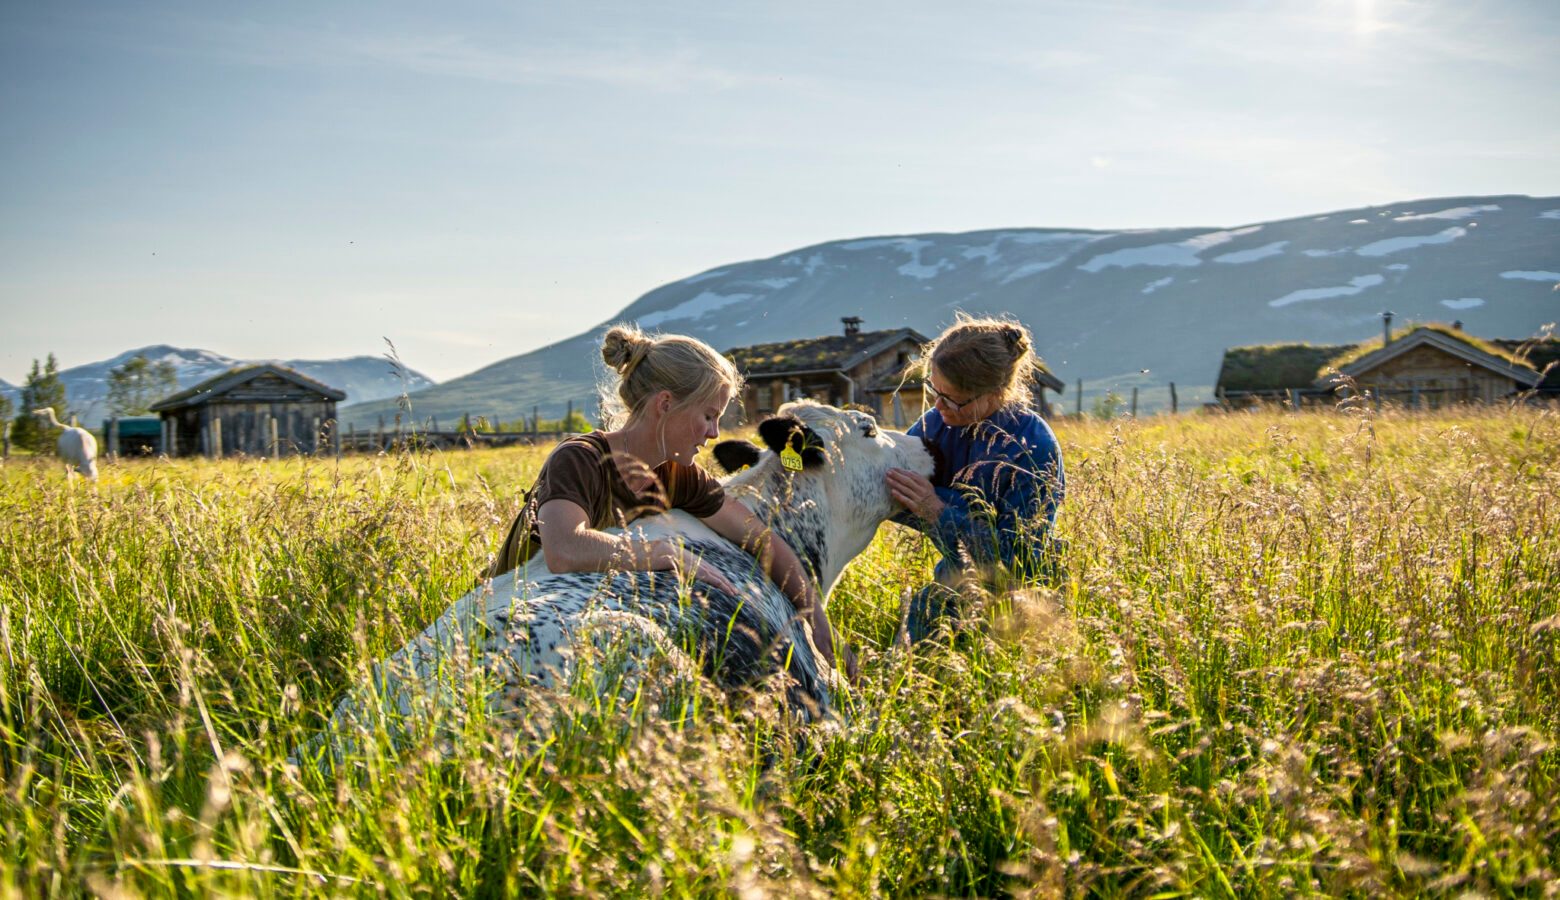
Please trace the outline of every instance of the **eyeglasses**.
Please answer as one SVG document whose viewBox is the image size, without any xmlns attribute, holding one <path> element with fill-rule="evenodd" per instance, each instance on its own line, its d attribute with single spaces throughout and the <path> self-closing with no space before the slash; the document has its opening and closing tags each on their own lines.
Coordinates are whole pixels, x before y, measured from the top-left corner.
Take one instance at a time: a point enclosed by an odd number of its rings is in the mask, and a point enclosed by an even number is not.
<svg viewBox="0 0 1560 900">
<path fill-rule="evenodd" d="M 923 388 L 933 396 L 934 403 L 941 402 L 953 411 L 958 412 L 980 399 L 982 395 L 978 395 L 962 402 L 957 401 L 938 390 L 928 381 L 923 381 Z"/>
</svg>

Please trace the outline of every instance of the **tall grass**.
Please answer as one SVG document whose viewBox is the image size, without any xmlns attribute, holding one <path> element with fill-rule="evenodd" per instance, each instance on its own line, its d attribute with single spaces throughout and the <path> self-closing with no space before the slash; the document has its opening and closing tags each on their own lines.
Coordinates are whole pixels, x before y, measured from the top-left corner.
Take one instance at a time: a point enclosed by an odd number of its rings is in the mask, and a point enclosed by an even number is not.
<svg viewBox="0 0 1560 900">
<path fill-rule="evenodd" d="M 333 772 L 289 766 L 286 756 L 317 729 L 342 691 L 469 589 L 540 460 L 539 451 L 485 451 L 330 461 L 137 462 L 108 466 L 95 489 L 41 462 L 11 461 L 0 473 L 0 890 L 30 896 L 94 893 L 493 895 L 514 893 L 1035 894 L 1273 896 L 1307 894 L 1553 895 L 1560 867 L 1560 475 L 1560 418 L 1531 410 L 1356 417 L 1276 414 L 1058 423 L 1070 482 L 1058 529 L 1066 541 L 1062 582 L 985 600 L 976 627 L 906 652 L 893 644 L 904 591 L 927 580 L 934 558 L 918 535 L 887 527 L 833 595 L 832 618 L 863 651 L 862 677 L 831 726 L 794 726 L 759 695 L 600 695 L 584 683 L 517 725 L 459 713 L 443 731 L 394 750 L 382 739 Z"/>
</svg>

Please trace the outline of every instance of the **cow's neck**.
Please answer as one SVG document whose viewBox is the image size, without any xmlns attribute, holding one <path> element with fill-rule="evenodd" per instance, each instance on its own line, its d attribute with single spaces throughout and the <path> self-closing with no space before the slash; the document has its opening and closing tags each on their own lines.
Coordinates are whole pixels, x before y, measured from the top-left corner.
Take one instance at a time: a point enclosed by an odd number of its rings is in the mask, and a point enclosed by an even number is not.
<svg viewBox="0 0 1560 900">
<path fill-rule="evenodd" d="M 756 494 L 747 493 L 739 498 L 787 543 L 817 581 L 820 596 L 827 596 L 842 573 L 845 565 L 865 544 L 845 534 L 837 534 L 839 517 L 830 510 L 827 496 L 819 479 L 791 475 L 777 465 L 771 465 L 743 480 L 758 489 Z"/>
</svg>

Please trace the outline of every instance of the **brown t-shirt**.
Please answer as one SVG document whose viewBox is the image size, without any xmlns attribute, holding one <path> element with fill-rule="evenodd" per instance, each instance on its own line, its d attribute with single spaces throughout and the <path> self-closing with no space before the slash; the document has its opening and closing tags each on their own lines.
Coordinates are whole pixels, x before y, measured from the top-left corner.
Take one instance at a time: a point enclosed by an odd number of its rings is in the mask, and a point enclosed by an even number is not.
<svg viewBox="0 0 1560 900">
<path fill-rule="evenodd" d="M 490 579 L 511 570 L 532 557 L 542 546 L 535 519 L 541 506 L 554 499 L 569 500 L 585 510 L 592 528 L 622 527 L 642 516 L 680 508 L 702 519 L 712 516 L 724 505 L 724 489 L 715 478 L 697 466 L 668 460 L 655 469 L 653 483 L 641 494 L 630 490 L 619 470 L 644 465 L 631 457 L 619 456 L 616 462 L 608 441 L 595 432 L 566 439 L 547 457 L 504 543 L 485 576 Z"/>
</svg>

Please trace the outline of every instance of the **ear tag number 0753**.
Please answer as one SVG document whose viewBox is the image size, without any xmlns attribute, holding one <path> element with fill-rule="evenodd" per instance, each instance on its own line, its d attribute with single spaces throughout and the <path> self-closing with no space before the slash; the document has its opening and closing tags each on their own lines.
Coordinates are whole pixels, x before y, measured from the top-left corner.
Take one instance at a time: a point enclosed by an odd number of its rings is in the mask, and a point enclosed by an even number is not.
<svg viewBox="0 0 1560 900">
<path fill-rule="evenodd" d="M 803 467 L 803 463 L 801 455 L 792 447 L 788 445 L 781 453 L 780 457 L 783 467 L 789 471 L 798 472 L 802 471 Z"/>
</svg>

